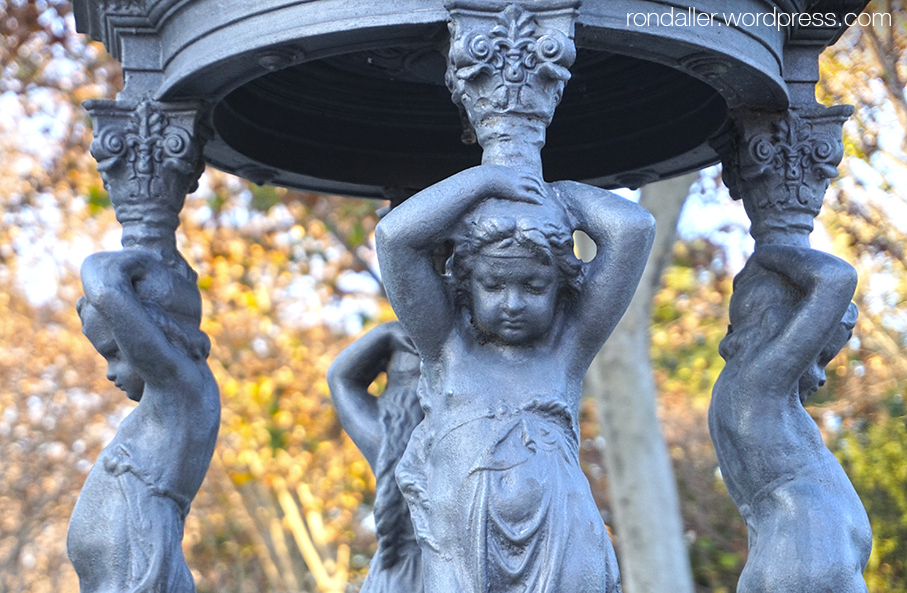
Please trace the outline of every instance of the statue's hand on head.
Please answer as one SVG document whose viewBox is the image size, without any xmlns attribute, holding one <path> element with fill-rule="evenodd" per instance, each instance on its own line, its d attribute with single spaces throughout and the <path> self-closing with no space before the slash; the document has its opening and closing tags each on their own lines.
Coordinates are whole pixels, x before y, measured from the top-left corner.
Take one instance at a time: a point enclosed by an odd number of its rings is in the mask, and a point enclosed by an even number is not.
<svg viewBox="0 0 907 593">
<path fill-rule="evenodd" d="M 475 168 L 486 176 L 489 187 L 490 197 L 532 204 L 542 204 L 547 193 L 544 182 L 536 175 L 517 169 L 500 165 L 482 165 Z"/>
<path fill-rule="evenodd" d="M 152 267 L 160 261 L 160 256 L 151 251 L 143 249 L 126 249 L 126 250 L 96 253 L 89 256 L 83 263 L 81 274 L 84 290 L 89 301 L 95 301 L 99 298 L 103 298 L 104 290 L 122 288 L 127 285 L 131 287 L 145 278 Z"/>
</svg>

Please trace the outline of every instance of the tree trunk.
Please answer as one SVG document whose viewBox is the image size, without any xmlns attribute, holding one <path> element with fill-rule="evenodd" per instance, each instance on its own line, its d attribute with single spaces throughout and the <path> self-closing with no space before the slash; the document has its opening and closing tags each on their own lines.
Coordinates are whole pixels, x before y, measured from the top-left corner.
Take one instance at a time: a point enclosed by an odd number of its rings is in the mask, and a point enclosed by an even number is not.
<svg viewBox="0 0 907 593">
<path fill-rule="evenodd" d="M 642 189 L 640 203 L 655 216 L 658 226 L 653 248 L 635 296 L 617 327 L 590 367 L 584 386 L 585 395 L 595 397 L 598 403 L 602 429 L 606 442 L 605 455 L 616 527 L 619 538 L 619 556 L 624 592 L 629 593 L 693 593 L 692 576 L 683 531 L 679 502 L 671 464 L 656 414 L 656 395 L 649 350 L 649 330 L 652 299 L 660 285 L 661 272 L 672 255 L 678 219 L 690 186 L 698 177 L 698 172 L 648 185 Z"/>
</svg>

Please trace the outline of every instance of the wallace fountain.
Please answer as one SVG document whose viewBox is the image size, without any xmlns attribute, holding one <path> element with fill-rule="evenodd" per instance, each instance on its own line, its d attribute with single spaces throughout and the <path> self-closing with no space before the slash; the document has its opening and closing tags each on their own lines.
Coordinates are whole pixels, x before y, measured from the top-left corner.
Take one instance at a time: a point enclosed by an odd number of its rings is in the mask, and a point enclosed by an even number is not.
<svg viewBox="0 0 907 593">
<path fill-rule="evenodd" d="M 123 65 L 125 85 L 116 101 L 87 101 L 96 137 L 91 147 L 123 231 L 121 251 L 92 255 L 81 269 L 85 296 L 78 307 L 86 336 L 109 363 L 108 376 L 138 404 L 96 461 L 69 524 L 68 550 L 84 593 L 192 592 L 196 589 L 180 548 L 185 518 L 212 456 L 220 411 L 216 385 L 206 362 L 209 342 L 199 328 L 201 309 L 195 274 L 175 248 L 180 208 L 207 164 L 260 183 L 390 201 L 392 208 L 375 230 L 382 277 L 399 322 L 375 329 L 340 355 L 328 378 L 340 418 L 378 475 L 377 520 L 380 546 L 363 591 L 614 593 L 623 590 L 614 550 L 579 464 L 578 408 L 583 375 L 623 314 L 640 280 L 654 233 L 654 220 L 642 207 L 609 191 L 679 175 L 721 161 L 725 183 L 751 219 L 756 251 L 735 281 L 728 334 L 720 346 L 726 365 L 714 388 L 709 423 L 723 476 L 749 530 L 750 552 L 738 592 L 866 592 L 862 577 L 871 541 L 866 512 L 802 403 L 824 380 L 823 368 L 847 340 L 856 320 L 854 270 L 843 261 L 810 248 L 808 235 L 843 154 L 840 131 L 852 108 L 817 104 L 818 55 L 866 5 L 862 0 L 522 0 L 75 0 L 78 29 L 103 43 Z M 598 248 L 588 263 L 574 256 L 573 232 L 583 231 Z M 376 402 L 367 392 L 372 379 L 386 370 L 389 388 Z M 752 19 L 720 20 L 729 10 Z"/>
</svg>

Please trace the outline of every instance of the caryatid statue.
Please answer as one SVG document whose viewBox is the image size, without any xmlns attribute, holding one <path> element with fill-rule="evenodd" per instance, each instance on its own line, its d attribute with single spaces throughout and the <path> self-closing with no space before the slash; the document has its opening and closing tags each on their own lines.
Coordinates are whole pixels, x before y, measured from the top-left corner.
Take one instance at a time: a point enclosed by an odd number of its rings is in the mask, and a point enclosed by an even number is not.
<svg viewBox="0 0 907 593">
<path fill-rule="evenodd" d="M 408 506 L 396 481 L 396 469 L 414 429 L 424 416 L 417 394 L 420 372 L 420 359 L 411 340 L 399 322 L 389 322 L 374 328 L 341 352 L 328 370 L 327 379 L 333 403 L 344 429 L 366 458 L 376 477 L 376 487 L 374 511 L 378 546 L 360 593 L 423 593 L 422 552 L 416 540 Z M 386 374 L 386 387 L 378 398 L 369 393 L 369 385 L 382 373 Z"/>
<path fill-rule="evenodd" d="M 484 152 L 482 164 L 435 184 L 400 204 L 377 225 L 376 236 L 382 272 L 390 302 L 423 360 L 418 394 L 426 417 L 415 430 L 397 470 L 397 480 L 408 501 L 423 557 L 425 590 L 440 593 L 534 592 L 611 593 L 621 590 L 614 550 L 579 463 L 578 409 L 583 375 L 628 305 L 644 267 L 654 232 L 654 219 L 641 207 L 608 191 L 570 181 L 544 182 L 540 151 L 574 59 L 573 27 L 578 1 L 523 3 L 450 1 L 451 43 L 447 81 L 455 102 L 463 108 Z M 585 264 L 574 256 L 572 235 L 578 229 L 588 234 L 598 247 L 596 256 Z M 443 266 L 435 264 L 445 252 L 450 254 Z"/>
<path fill-rule="evenodd" d="M 184 521 L 211 461 L 219 425 L 220 403 L 217 385 L 206 361 L 211 343 L 200 329 L 201 300 L 194 273 L 176 249 L 175 230 L 186 193 L 194 187 L 203 168 L 196 109 L 144 101 L 138 103 L 95 101 L 85 104 L 95 119 L 95 140 L 91 146 L 123 231 L 123 250 L 93 254 L 82 265 L 82 281 L 85 293 L 78 306 L 84 334 L 107 362 L 107 378 L 138 404 L 123 421 L 89 473 L 72 515 L 67 540 L 68 553 L 79 578 L 82 593 L 194 593 L 195 584 L 182 552 Z"/>
<path fill-rule="evenodd" d="M 805 399 L 825 383 L 824 368 L 849 340 L 858 314 L 852 300 L 857 280 L 854 268 L 832 255 L 810 248 L 809 235 L 830 179 L 837 175 L 836 167 L 842 157 L 841 126 L 853 109 L 848 106 L 825 107 L 816 105 L 775 116 L 742 112 L 735 113 L 735 126 L 714 143 L 724 163 L 724 177 L 733 197 L 743 200 L 756 244 L 754 254 L 735 279 L 730 308 L 730 326 L 719 352 L 727 362 L 715 385 L 709 412 L 709 425 L 724 480 L 748 527 L 749 555 L 737 588 L 738 593 L 769 593 L 801 591 L 865 592 L 867 588 L 862 576 L 871 548 L 870 525 L 859 498 L 835 456 L 825 446 L 818 428 L 803 406 Z"/>
</svg>

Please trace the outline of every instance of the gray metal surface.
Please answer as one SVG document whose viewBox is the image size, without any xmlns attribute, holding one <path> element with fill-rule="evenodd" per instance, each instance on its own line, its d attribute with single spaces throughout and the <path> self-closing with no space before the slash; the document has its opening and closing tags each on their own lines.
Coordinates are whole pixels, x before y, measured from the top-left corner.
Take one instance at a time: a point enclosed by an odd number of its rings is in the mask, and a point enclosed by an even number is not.
<svg viewBox="0 0 907 593">
<path fill-rule="evenodd" d="M 213 453 L 220 421 L 220 402 L 217 384 L 206 362 L 211 343 L 199 328 L 202 310 L 196 275 L 176 249 L 175 232 L 187 191 L 193 189 L 204 167 L 200 152 L 206 134 L 195 104 L 164 105 L 151 101 L 98 101 L 87 104 L 95 122 L 95 139 L 91 147 L 123 231 L 121 251 L 97 253 L 84 260 L 81 277 L 85 295 L 78 303 L 83 332 L 108 363 L 107 378 L 138 404 L 121 423 L 112 441 L 104 449 L 90 472 L 73 511 L 67 538 L 67 550 L 79 579 L 82 593 L 149 591 L 189 593 L 196 589 L 182 551 L 184 522 L 191 503 L 204 478 Z"/>
<path fill-rule="evenodd" d="M 858 314 L 852 299 L 858 278 L 852 266 L 831 255 L 810 248 L 809 235 L 829 183 L 844 152 L 840 130 L 853 109 L 849 106 L 825 107 L 812 102 L 776 116 L 742 110 L 734 113 L 734 126 L 714 141 L 724 161 L 724 179 L 734 197 L 743 200 L 756 244 L 755 252 L 735 279 L 728 334 L 718 349 L 727 363 L 714 386 L 708 421 L 725 484 L 746 522 L 749 534 L 749 554 L 737 588 L 738 593 L 807 591 L 866 592 L 863 576 L 872 542 L 869 520 L 855 491 L 835 456 L 825 447 L 817 425 L 803 407 L 806 398 L 825 384 L 825 367 L 849 339 Z"/>
</svg>

